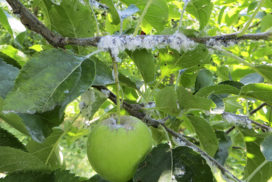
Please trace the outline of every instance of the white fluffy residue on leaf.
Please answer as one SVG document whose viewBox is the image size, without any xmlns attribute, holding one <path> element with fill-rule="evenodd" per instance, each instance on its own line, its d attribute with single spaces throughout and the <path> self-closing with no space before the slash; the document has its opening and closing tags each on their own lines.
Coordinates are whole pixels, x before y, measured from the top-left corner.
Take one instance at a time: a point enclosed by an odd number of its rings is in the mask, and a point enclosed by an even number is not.
<svg viewBox="0 0 272 182">
<path fill-rule="evenodd" d="M 230 113 L 225 112 L 224 114 L 223 112 L 223 119 L 228 122 L 232 124 L 244 127 L 250 129 L 252 129 L 252 123 L 250 119 L 246 116 L 242 115 L 237 115 Z"/>
<path fill-rule="evenodd" d="M 145 49 L 153 49 L 158 48 L 160 49 L 169 46 L 169 47 L 178 51 L 186 51 L 194 49 L 196 47 L 196 43 L 193 41 L 187 38 L 184 34 L 180 33 L 176 33 L 170 36 L 162 35 L 138 36 L 127 35 L 121 36 L 114 36 L 109 35 L 102 37 L 98 43 L 98 49 L 101 50 L 106 51 L 110 51 L 113 57 L 118 59 L 118 54 L 123 51 L 126 50 L 134 51 L 134 50 L 142 48 Z"/>
</svg>

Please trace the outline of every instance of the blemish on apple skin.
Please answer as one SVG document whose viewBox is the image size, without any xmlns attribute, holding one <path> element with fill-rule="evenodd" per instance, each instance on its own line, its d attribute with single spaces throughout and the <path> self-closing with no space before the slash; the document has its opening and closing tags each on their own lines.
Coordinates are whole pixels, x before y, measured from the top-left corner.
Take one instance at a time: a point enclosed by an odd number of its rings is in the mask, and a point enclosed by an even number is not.
<svg viewBox="0 0 272 182">
<path fill-rule="evenodd" d="M 123 123 L 125 122 L 121 120 L 121 124 L 117 124 L 117 118 L 110 118 L 107 120 L 110 120 L 109 123 L 107 123 L 110 128 L 114 130 L 119 130 L 117 129 L 123 128 L 127 130 L 128 131 L 134 130 L 134 127 L 132 126 L 134 123 L 133 121 L 130 125 L 130 123 Z"/>
</svg>

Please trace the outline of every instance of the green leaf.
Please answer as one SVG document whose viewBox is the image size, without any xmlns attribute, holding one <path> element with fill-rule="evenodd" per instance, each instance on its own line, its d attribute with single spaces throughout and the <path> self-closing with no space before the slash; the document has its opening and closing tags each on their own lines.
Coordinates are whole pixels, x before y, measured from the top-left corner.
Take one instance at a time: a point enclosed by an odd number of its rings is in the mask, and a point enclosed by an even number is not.
<svg viewBox="0 0 272 182">
<path fill-rule="evenodd" d="M 198 137 L 200 141 L 200 143 L 202 147 L 210 156 L 214 156 L 214 155 L 218 149 L 218 141 L 216 137 L 216 135 L 214 131 L 210 125 L 206 120 L 199 117 L 187 115 L 189 116 L 187 116 L 191 122 Z"/>
<path fill-rule="evenodd" d="M 179 58 L 176 64 L 177 65 L 183 68 L 188 68 L 194 66 L 200 66 L 204 64 L 209 64 L 211 60 L 211 57 L 207 48 L 206 47 L 206 46 L 199 44 L 195 49 L 185 52 L 183 52 L 182 56 Z"/>
<path fill-rule="evenodd" d="M 154 147 L 152 151 L 148 154 L 145 160 L 139 164 L 137 171 L 132 181 L 151 182 L 166 182 L 171 181 L 172 175 L 172 171 L 171 173 L 172 168 L 171 164 L 172 158 L 171 150 L 168 144 L 161 144 L 156 147 Z"/>
<path fill-rule="evenodd" d="M 115 82 L 112 73 L 111 69 L 104 63 L 95 57 L 91 57 L 90 59 L 94 61 L 96 66 L 96 74 L 95 79 L 93 83 L 93 85 L 98 86 L 103 86 L 116 83 Z"/>
<path fill-rule="evenodd" d="M 263 83 L 264 81 L 264 79 L 260 74 L 256 73 L 251 73 L 247 75 L 242 78 L 241 78 L 240 82 L 244 84 L 245 85 L 251 84 L 254 83 Z"/>
<path fill-rule="evenodd" d="M 230 69 L 225 65 L 220 65 L 222 66 L 217 67 L 217 71 L 216 74 L 219 79 L 223 81 L 225 81 L 231 79 L 230 73 Z"/>
<path fill-rule="evenodd" d="M 140 164 L 134 177 L 132 181 L 151 182 L 169 182 L 173 181 L 173 176 L 175 177 L 175 181 L 180 182 L 194 181 L 195 182 L 210 181 L 214 181 L 213 175 L 210 168 L 202 157 L 191 149 L 187 147 L 177 147 L 171 151 L 171 149 L 168 144 L 161 144 L 154 148 L 144 161 Z"/>
<path fill-rule="evenodd" d="M 0 53 L 0 59 L 1 59 L 8 64 L 9 64 L 19 69 L 21 69 L 22 66 L 14 59 L 11 57 L 1 52 Z"/>
<path fill-rule="evenodd" d="M 261 21 L 261 31 L 263 32 L 270 28 L 271 26 L 272 28 L 272 23 L 271 18 L 272 20 L 272 15 L 271 14 L 267 14 L 269 15 L 264 16 Z"/>
<path fill-rule="evenodd" d="M 0 7 L 0 24 L 8 31 L 12 38 L 13 38 L 13 32 L 9 23 L 6 15 L 3 9 Z"/>
<path fill-rule="evenodd" d="M 25 171 L 15 172 L 7 175 L 5 178 L 1 179 L 0 178 L 0 182 L 13 182 L 17 181 L 19 182 L 20 179 L 20 181 L 31 182 L 53 182 L 52 176 L 51 176 L 49 171 L 39 170 L 41 171 Z"/>
<path fill-rule="evenodd" d="M 31 154 L 23 151 L 22 150 L 9 147 L 0 147 L 0 162 L 1 160 L 0 167 L 0 172 L 12 172 L 26 170 L 38 170 L 45 169 L 47 168 L 40 159 L 37 158 Z"/>
<path fill-rule="evenodd" d="M 227 25 L 228 26 L 234 25 L 233 24 L 238 22 L 240 13 L 241 10 L 239 9 L 232 9 L 232 10 L 227 12 L 225 16 L 225 21 Z"/>
<path fill-rule="evenodd" d="M 243 109 L 243 107 L 238 101 L 238 96 L 234 96 L 232 97 L 228 97 L 224 99 L 225 112 L 229 112 L 234 113 L 239 109 Z"/>
<path fill-rule="evenodd" d="M 195 88 L 195 83 L 198 72 L 198 67 L 194 66 L 195 67 L 187 68 L 180 70 L 179 75 L 180 73 L 180 83 L 183 87 L 188 88 L 193 88 L 191 89 Z"/>
<path fill-rule="evenodd" d="M 209 166 L 206 162 L 199 154 L 195 152 L 191 149 L 187 147 L 178 147 L 173 150 L 173 159 L 174 175 L 177 182 L 190 182 L 188 181 L 197 182 L 213 182 L 214 178 L 211 170 Z"/>
<path fill-rule="evenodd" d="M 272 104 L 272 85 L 262 83 L 259 83 L 255 84 L 250 84 L 242 87 L 241 92 L 240 90 L 240 95 L 244 97 L 248 97 L 260 100 L 266 102 L 268 104 Z"/>
<path fill-rule="evenodd" d="M 218 24 L 221 24 L 221 22 L 224 12 L 227 7 L 225 6 L 222 8 L 221 8 L 218 18 Z"/>
<path fill-rule="evenodd" d="M 52 26 L 50 18 L 50 13 L 49 15 L 50 8 L 52 4 L 52 2 L 51 1 L 43 0 L 34 0 L 33 3 L 33 8 L 39 8 L 44 16 L 43 20 L 46 26 L 50 29 L 52 29 Z"/>
<path fill-rule="evenodd" d="M 20 118 L 17 114 L 13 113 L 4 114 L 2 111 L 3 104 L 4 100 L 0 97 L 0 118 L 5 121 L 11 126 L 24 134 L 28 135 L 28 132 L 24 124 Z"/>
<path fill-rule="evenodd" d="M 0 97 L 5 98 L 5 97 L 10 90 L 11 90 L 14 85 L 15 80 L 19 72 L 19 69 L 8 64 L 7 64 L 0 59 Z"/>
<path fill-rule="evenodd" d="M 160 67 L 161 77 L 163 78 L 169 76 L 169 75 L 174 73 L 180 69 L 181 68 L 176 65 L 177 61 L 180 56 L 180 55 L 177 51 L 165 49 L 160 49 L 159 52 L 158 56 Z"/>
<path fill-rule="evenodd" d="M 165 0 L 152 0 L 152 2 L 144 18 L 144 20 L 145 20 L 151 25 L 158 31 L 162 31 L 165 27 L 164 27 L 165 25 L 168 21 L 168 8 L 167 1 Z M 147 2 L 146 0 L 145 2 Z"/>
<path fill-rule="evenodd" d="M 63 130 L 59 129 L 55 128 L 57 129 L 54 129 L 50 136 L 47 137 L 43 143 L 39 143 L 32 140 L 27 144 L 27 150 L 42 161 L 49 166 L 53 168 L 57 168 L 61 166 L 61 163 L 59 153 L 58 143 L 63 134 Z"/>
<path fill-rule="evenodd" d="M 235 87 L 240 90 L 240 89 L 245 85 L 241 83 L 236 81 L 227 80 L 227 81 L 220 82 L 219 84 L 223 84 L 228 85 Z"/>
<path fill-rule="evenodd" d="M 213 102 L 209 99 L 202 97 L 201 97 L 194 95 L 188 91 L 183 87 L 179 87 L 177 91 L 178 100 L 180 108 L 184 110 L 209 110 L 213 107 L 215 106 Z"/>
<path fill-rule="evenodd" d="M 64 114 L 65 114 L 63 110 L 63 107 L 59 106 L 58 106 L 53 109 L 53 110 L 42 113 L 34 114 L 35 115 L 39 116 L 44 123 L 50 127 L 50 129 L 56 126 L 58 126 L 63 122 L 64 118 Z M 21 115 L 20 113 L 19 115 Z M 50 131 L 51 133 L 51 130 Z"/>
<path fill-rule="evenodd" d="M 44 122 L 42 118 L 37 115 L 36 115 L 20 113 L 17 116 L 15 115 L 12 116 L 8 115 L 8 123 L 13 122 L 15 121 L 13 120 L 17 120 L 17 122 L 22 122 L 25 126 L 27 129 L 27 134 L 31 136 L 32 139 L 38 142 L 40 142 L 44 140 L 46 136 L 50 133 L 50 129 L 46 122 Z"/>
<path fill-rule="evenodd" d="M 216 131 L 216 135 L 219 140 L 219 146 L 217 151 L 214 157 L 221 165 L 224 165 L 226 160 L 227 159 L 229 155 L 229 151 L 228 151 L 232 145 L 231 137 L 226 134 L 225 132 L 221 131 Z"/>
<path fill-rule="evenodd" d="M 20 66 L 24 66 L 25 62 L 26 64 L 27 59 L 27 55 L 23 52 L 18 49 L 17 49 L 10 45 L 0 45 L 0 54 L 5 56 L 7 59 L 7 57 L 11 59 L 16 60 L 16 61 Z"/>
<path fill-rule="evenodd" d="M 212 109 L 211 111 L 215 113 L 223 113 L 225 108 L 223 98 L 226 96 L 224 95 L 219 95 L 213 94 L 208 97 L 216 104 L 216 108 Z"/>
<path fill-rule="evenodd" d="M 252 69 L 252 68 L 241 65 L 236 65 L 232 70 L 230 73 L 231 75 L 232 80 L 240 80 L 240 79 L 248 74 L 257 72 Z"/>
<path fill-rule="evenodd" d="M 60 5 L 55 4 L 51 3 L 51 6 L 48 14 L 50 17 L 51 25 L 53 29 L 64 36 L 71 37 L 77 37 L 75 38 L 84 37 L 90 37 L 94 35 L 96 26 L 95 24 L 95 20 L 92 12 L 88 7 L 83 5 L 80 1 L 81 0 L 63 0 L 65 1 L 61 1 Z"/>
<path fill-rule="evenodd" d="M 252 11 L 257 7 L 258 3 L 257 2 L 253 2 L 249 4 L 247 12 L 248 14 L 251 10 Z"/>
<path fill-rule="evenodd" d="M 112 0 L 101 0 L 100 2 L 106 5 L 108 6 L 106 7 L 108 7 L 111 14 L 112 19 L 112 23 L 116 25 L 118 25 L 120 23 L 120 19 L 117 9 L 116 9 L 114 4 Z"/>
<path fill-rule="evenodd" d="M 167 1 L 165 0 L 152 0 L 152 2 L 146 13 L 144 17 L 144 21 L 145 21 L 155 28 L 158 31 L 160 31 L 164 29 L 164 25 L 167 23 L 168 19 L 168 8 Z M 146 0 L 123 0 L 121 1 L 125 3 L 128 5 L 134 4 L 135 5 L 141 10 L 139 14 L 143 14 L 142 13 L 148 1 Z M 144 24 L 145 23 L 141 24 L 144 25 Z"/>
<path fill-rule="evenodd" d="M 13 113 L 6 113 L 0 112 L 0 117 L 0 118 L 6 122 L 11 126 L 19 131 L 24 134 L 30 136 L 36 141 L 40 142 L 43 141 L 47 134 L 50 132 L 48 126 L 44 123 L 40 117 L 36 115 L 26 114 L 18 114 L 20 115 Z M 2 110 L 3 101 L 0 96 L 0 111 Z"/>
<path fill-rule="evenodd" d="M 168 4 L 169 11 L 168 9 L 169 13 L 168 19 L 170 20 L 171 19 L 175 20 L 179 20 L 181 15 L 180 16 L 180 11 L 177 5 L 172 4 Z"/>
<path fill-rule="evenodd" d="M 196 92 L 200 89 L 204 87 L 210 86 L 214 84 L 214 80 L 213 75 L 210 71 L 205 69 L 201 69 L 198 74 L 196 79 L 195 86 L 195 90 Z"/>
<path fill-rule="evenodd" d="M 31 136 L 32 139 L 38 142 L 42 142 L 50 133 L 52 127 L 57 125 L 61 123 L 63 119 L 64 118 L 60 119 L 59 116 L 58 108 L 47 113 L 37 114 L 31 115 L 33 114 L 27 114 L 21 113 L 17 114 L 13 113 L 1 113 L 0 111 L 0 118 L 19 131 L 26 135 Z"/>
<path fill-rule="evenodd" d="M 247 138 L 246 142 L 247 160 L 244 172 L 245 172 L 244 178 L 245 176 L 245 178 L 249 176 L 257 167 L 265 161 L 265 158 L 262 153 L 260 149 L 260 145 L 263 140 L 265 136 L 261 135 L 258 134 L 251 130 L 249 130 L 243 129 L 242 132 L 245 138 Z M 271 178 L 272 173 L 272 162 L 268 163 L 259 170 L 250 181 L 251 182 L 269 181 L 267 180 Z"/>
<path fill-rule="evenodd" d="M 113 76 L 112 71 L 108 65 L 101 61 L 97 58 L 96 57 L 92 57 L 91 60 L 95 62 L 96 67 L 96 71 L 95 80 L 93 81 L 93 85 L 98 86 L 103 86 L 115 84 L 115 82 Z M 119 72 L 119 78 L 120 84 L 137 89 L 136 84 L 128 78 L 123 74 Z"/>
<path fill-rule="evenodd" d="M 156 107 L 160 110 L 173 115 L 177 115 L 179 112 L 178 108 L 177 107 L 177 97 L 175 89 L 173 86 L 169 86 L 160 90 L 156 95 L 155 101 L 156 103 Z"/>
<path fill-rule="evenodd" d="M 129 87 L 134 89 L 138 89 L 136 83 L 129 78 L 130 77 L 125 76 L 125 74 L 122 74 L 120 71 L 119 74 L 119 78 L 120 84 L 124 86 L 125 87 Z"/>
<path fill-rule="evenodd" d="M 78 69 L 82 70 L 81 71 L 80 77 L 78 82 L 73 87 L 70 92 L 66 95 L 66 97 L 61 105 L 62 106 L 60 109 L 59 113 L 60 117 L 62 116 L 66 106 L 67 105 L 72 101 L 82 94 L 86 91 L 88 90 L 88 89 L 92 84 L 95 78 L 96 74 L 96 69 L 95 62 L 94 62 L 91 60 L 88 59 L 84 61 Z"/>
<path fill-rule="evenodd" d="M 91 88 L 83 94 L 82 93 L 81 99 L 80 108 L 82 116 L 84 116 L 86 119 L 91 120 L 93 116 L 100 107 L 106 100 L 107 98 L 104 94 L 99 91 L 95 89 Z"/>
<path fill-rule="evenodd" d="M 254 67 L 257 72 L 258 70 L 259 75 L 260 74 L 271 83 L 272 83 L 272 76 L 271 74 L 272 70 L 272 66 L 266 65 L 257 65 Z"/>
<path fill-rule="evenodd" d="M 4 129 L 0 127 L 0 146 L 6 146 L 15 148 L 20 149 L 26 151 L 25 147 L 15 136 Z"/>
<path fill-rule="evenodd" d="M 268 8 L 272 7 L 272 0 L 265 0 L 265 6 Z"/>
<path fill-rule="evenodd" d="M 110 182 L 106 180 L 105 180 L 100 176 L 98 175 L 96 175 L 92 177 L 88 180 L 86 181 L 82 181 L 85 182 Z"/>
<path fill-rule="evenodd" d="M 266 136 L 260 146 L 261 152 L 262 152 L 264 156 L 267 161 L 272 161 L 272 144 L 271 146 L 272 142 L 272 135 L 267 135 L 269 136 Z"/>
<path fill-rule="evenodd" d="M 188 4 L 186 11 L 194 16 L 198 20 L 200 24 L 200 28 L 198 29 L 202 30 L 207 24 L 210 18 L 211 13 L 213 8 L 213 3 L 209 0 L 191 0 Z"/>
<path fill-rule="evenodd" d="M 44 170 L 40 170 L 38 171 L 22 171 L 9 174 L 3 179 L 1 180 L 0 178 L 0 182 L 16 182 L 14 181 L 23 182 L 76 182 L 83 181 L 78 177 L 73 174 L 69 173 L 69 171 L 58 170 L 54 171 Z"/>
<path fill-rule="evenodd" d="M 17 78 L 13 89 L 7 96 L 3 110 L 24 113 L 28 113 L 43 112 L 51 110 L 57 105 L 61 104 L 69 94 L 76 84 L 80 78 L 80 72 L 79 68 L 83 61 L 82 59 L 62 50 L 52 49 L 34 57 L 30 60 L 27 63 L 23 68 Z"/>
<path fill-rule="evenodd" d="M 0 116 L 11 125 L 20 131 L 31 136 L 35 141 L 39 142 L 43 141 L 46 136 L 51 132 L 51 128 L 60 124 L 63 120 L 63 112 L 66 105 L 88 89 L 92 83 L 94 79 L 95 75 L 95 66 L 93 62 L 89 60 L 85 60 L 81 65 L 70 77 L 59 86 L 57 90 L 59 94 L 55 100 L 60 100 L 55 104 L 60 106 L 56 106 L 54 110 L 34 115 L 30 114 L 24 113 L 17 115 L 13 113 L 6 113 L 8 114 L 1 113 Z M 38 84 L 43 84 L 38 82 L 34 76 L 30 75 L 28 80 L 30 87 L 30 89 L 37 86 L 35 85 L 30 85 L 34 83 L 30 81 L 34 79 Z M 53 77 L 58 77 L 60 72 L 57 67 L 53 69 L 51 66 L 51 70 L 55 70 L 55 73 L 51 73 Z M 31 64 L 30 67 L 32 67 L 33 74 L 37 74 L 41 76 L 44 76 L 39 74 L 39 70 L 35 70 L 35 66 Z M 52 52 L 52 56 L 58 56 L 54 51 L 50 51 L 46 53 L 49 54 Z M 66 56 L 71 56 L 68 54 L 63 57 L 63 62 L 68 61 Z M 38 61 L 34 63 L 36 63 L 36 68 L 39 67 Z M 43 66 L 47 69 L 50 69 L 45 65 Z M 52 80 L 47 80 L 47 82 L 52 82 Z M 22 86 L 23 87 L 25 86 L 23 81 Z M 36 101 L 34 98 L 34 105 L 38 99 Z M 44 75 L 48 75 L 48 73 L 44 73 Z M 46 85 L 42 86 L 46 89 Z M 79 58 L 76 60 L 80 62 Z M 62 65 L 55 65 L 60 67 Z M 69 93 L 63 93 L 67 91 Z M 63 80 L 58 80 L 61 82 Z M 44 99 L 43 97 L 39 99 Z M 66 77 L 64 74 L 64 78 Z M 50 76 L 50 70 L 49 73 Z M 50 93 L 47 94 L 50 95 Z"/>
<path fill-rule="evenodd" d="M 73 174 L 66 170 L 57 170 L 53 172 L 52 173 L 52 180 L 49 182 L 53 181 L 51 182 L 79 182 L 81 181 L 80 177 L 79 177 L 74 174 Z"/>
<path fill-rule="evenodd" d="M 142 75 L 145 82 L 150 84 L 150 83 L 154 82 L 155 78 L 155 71 L 156 73 L 155 66 L 155 61 L 153 56 L 150 52 L 145 49 L 138 49 L 134 51 L 127 51 L 129 55 L 132 59 L 136 65 Z"/>
<path fill-rule="evenodd" d="M 222 84 L 218 84 L 220 85 L 215 85 L 202 88 L 194 95 L 202 97 L 207 97 L 211 95 L 212 94 L 233 94 L 238 95 L 240 91 L 240 90 L 235 87 L 231 86 L 232 85 Z"/>
</svg>

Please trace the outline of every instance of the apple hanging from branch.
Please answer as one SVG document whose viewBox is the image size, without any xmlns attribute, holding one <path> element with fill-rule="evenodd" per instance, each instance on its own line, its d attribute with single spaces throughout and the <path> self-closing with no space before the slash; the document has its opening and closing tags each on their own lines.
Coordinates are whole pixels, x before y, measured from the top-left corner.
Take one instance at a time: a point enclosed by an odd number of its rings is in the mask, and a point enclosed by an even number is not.
<svg viewBox="0 0 272 182">
<path fill-rule="evenodd" d="M 87 147 L 87 153 L 90 163 L 95 171 L 103 177 L 108 180 L 112 182 L 126 182 L 132 178 L 137 168 L 137 166 L 149 151 L 151 150 L 153 141 L 151 132 L 147 126 L 137 118 L 130 116 L 120 116 L 120 123 L 118 123 L 116 118 L 110 118 L 100 122 L 94 126 L 91 130 L 88 138 Z"/>
</svg>

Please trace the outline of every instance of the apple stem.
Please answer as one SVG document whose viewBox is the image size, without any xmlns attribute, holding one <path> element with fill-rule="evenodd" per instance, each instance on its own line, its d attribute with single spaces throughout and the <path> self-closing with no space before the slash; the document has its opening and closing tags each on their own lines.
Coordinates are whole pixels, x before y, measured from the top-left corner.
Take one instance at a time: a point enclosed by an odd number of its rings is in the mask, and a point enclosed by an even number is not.
<svg viewBox="0 0 272 182">
<path fill-rule="evenodd" d="M 115 59 L 114 56 L 112 56 L 113 64 L 114 78 L 116 86 L 116 99 L 117 111 L 117 115 L 118 119 L 117 124 L 120 124 L 120 106 L 121 108 L 120 99 L 120 86 L 119 82 L 118 69 L 118 63 Z"/>
</svg>

